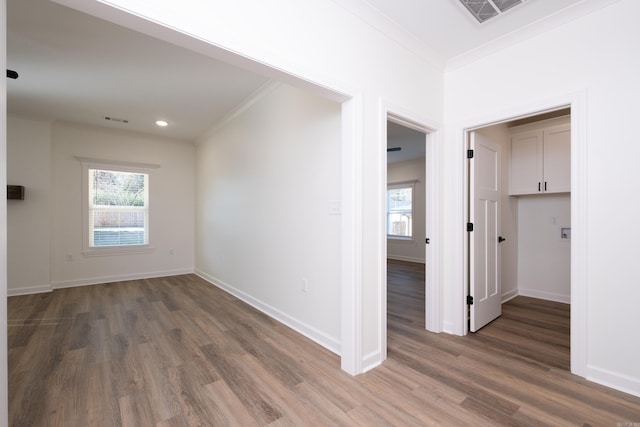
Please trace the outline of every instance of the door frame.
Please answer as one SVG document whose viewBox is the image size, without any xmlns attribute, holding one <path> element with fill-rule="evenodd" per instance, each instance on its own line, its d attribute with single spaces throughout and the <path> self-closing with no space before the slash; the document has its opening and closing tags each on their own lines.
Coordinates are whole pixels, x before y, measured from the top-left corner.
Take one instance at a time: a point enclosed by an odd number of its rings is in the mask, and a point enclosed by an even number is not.
<svg viewBox="0 0 640 427">
<path fill-rule="evenodd" d="M 382 174 L 380 182 L 381 196 L 380 217 L 383 222 L 379 225 L 381 245 L 380 261 L 382 282 L 379 307 L 380 317 L 379 340 L 381 347 L 381 361 L 386 360 L 387 356 L 387 266 L 386 203 L 387 181 L 387 159 L 386 152 L 387 130 L 387 121 L 425 133 L 425 166 L 426 216 L 425 233 L 430 239 L 430 243 L 425 248 L 425 265 L 429 265 L 425 272 L 425 329 L 434 332 L 442 332 L 440 268 L 441 263 L 442 233 L 440 210 L 441 189 L 440 160 L 440 126 L 420 115 L 381 99 L 380 104 L 380 135 L 384 143 L 385 152 L 380 157 Z"/>
<path fill-rule="evenodd" d="M 571 354 L 571 372 L 582 377 L 586 377 L 587 331 L 587 289 L 588 285 L 587 242 L 587 219 L 588 175 L 586 130 L 587 126 L 586 103 L 586 91 L 581 91 L 531 103 L 509 107 L 503 110 L 461 123 L 455 126 L 457 143 L 454 147 L 459 159 L 456 163 L 461 179 L 457 200 L 458 208 L 456 214 L 460 230 L 454 230 L 459 242 L 457 251 L 459 264 L 457 268 L 460 286 L 454 287 L 453 299 L 460 302 L 453 305 L 454 317 L 453 332 L 463 336 L 469 333 L 467 318 L 466 291 L 468 287 L 468 264 L 469 260 L 468 241 L 462 226 L 467 215 L 469 190 L 465 151 L 469 141 L 469 132 L 485 127 L 569 107 L 571 111 L 571 225 L 572 229 L 571 262 L 570 328 L 571 334 L 570 350 Z"/>
</svg>

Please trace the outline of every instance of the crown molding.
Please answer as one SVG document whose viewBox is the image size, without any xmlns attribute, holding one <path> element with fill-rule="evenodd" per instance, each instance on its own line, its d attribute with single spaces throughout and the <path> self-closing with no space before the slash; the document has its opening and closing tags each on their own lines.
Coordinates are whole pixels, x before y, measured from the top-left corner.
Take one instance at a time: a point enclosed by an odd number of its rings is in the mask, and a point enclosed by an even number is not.
<svg viewBox="0 0 640 427">
<path fill-rule="evenodd" d="M 450 59 L 446 63 L 445 72 L 449 72 L 467 65 L 487 56 L 559 27 L 580 18 L 620 1 L 621 0 L 586 0 L 569 6 L 553 14 L 533 22 L 528 25 L 511 32 L 471 50 Z"/>
<path fill-rule="evenodd" d="M 283 85 L 282 83 L 276 81 L 270 80 L 255 91 L 218 121 L 212 125 L 201 135 L 195 139 L 194 144 L 199 145 L 203 141 L 209 138 L 237 118 L 243 114 L 259 101 Z"/>
<path fill-rule="evenodd" d="M 431 65 L 439 69 L 443 70 L 446 64 L 446 59 L 443 54 L 424 42 L 376 8 L 364 0 L 331 0 L 336 4 L 352 14 L 374 29 L 380 32 L 393 41 L 424 60 Z"/>
</svg>

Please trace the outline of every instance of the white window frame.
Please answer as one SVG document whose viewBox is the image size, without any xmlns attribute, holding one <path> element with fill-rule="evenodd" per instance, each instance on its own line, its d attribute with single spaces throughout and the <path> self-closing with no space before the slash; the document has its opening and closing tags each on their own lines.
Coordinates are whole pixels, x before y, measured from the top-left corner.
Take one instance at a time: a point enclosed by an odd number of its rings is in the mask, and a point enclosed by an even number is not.
<svg viewBox="0 0 640 427">
<path fill-rule="evenodd" d="M 142 253 L 149 253 L 154 251 L 151 241 L 150 223 L 151 201 L 150 193 L 148 193 L 146 209 L 147 209 L 147 219 L 146 223 L 147 243 L 139 245 L 105 246 L 90 246 L 90 229 L 89 170 L 93 169 L 115 171 L 133 173 L 142 173 L 148 175 L 147 187 L 146 191 L 148 192 L 152 181 L 152 172 L 161 166 L 152 164 L 130 162 L 87 158 L 83 157 L 75 157 L 82 163 L 82 224 L 83 246 L 82 254 L 87 257 L 98 256 L 120 255 Z"/>
<path fill-rule="evenodd" d="M 385 197 L 386 212 L 385 225 L 387 238 L 389 239 L 409 242 L 414 240 L 414 229 L 413 225 L 415 210 L 415 185 L 416 181 L 415 180 L 411 181 L 407 181 L 390 183 L 387 186 Z M 388 234 L 389 228 L 389 207 L 388 203 L 389 197 L 389 190 L 396 189 L 402 189 L 405 188 L 411 188 L 411 222 L 412 220 L 411 235 L 409 236 L 403 236 Z"/>
</svg>

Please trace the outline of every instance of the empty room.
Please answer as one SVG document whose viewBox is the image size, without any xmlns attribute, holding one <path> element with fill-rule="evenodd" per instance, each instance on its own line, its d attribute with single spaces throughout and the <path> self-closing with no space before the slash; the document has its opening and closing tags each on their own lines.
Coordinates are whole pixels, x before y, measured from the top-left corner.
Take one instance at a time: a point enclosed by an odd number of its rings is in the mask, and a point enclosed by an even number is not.
<svg viewBox="0 0 640 427">
<path fill-rule="evenodd" d="M 640 342 L 633 328 L 640 291 L 634 268 L 638 230 L 611 231 L 612 224 L 631 226 L 635 212 L 632 195 L 637 181 L 634 117 L 638 114 L 640 55 L 637 51 L 639 4 L 636 0 L 454 0 L 438 2 L 367 0 L 137 2 L 133 0 L 2 0 L 7 72 L 1 148 L 7 199 L 0 207 L 2 245 L 0 290 L 0 426 L 189 425 L 629 425 L 640 422 Z M 418 133 L 420 156 L 388 166 L 396 125 Z M 561 144 L 546 145 L 562 126 L 562 161 L 549 154 Z M 517 188 L 518 179 L 535 175 L 532 186 Z M 488 187 L 496 189 L 497 199 L 486 197 Z"/>
</svg>

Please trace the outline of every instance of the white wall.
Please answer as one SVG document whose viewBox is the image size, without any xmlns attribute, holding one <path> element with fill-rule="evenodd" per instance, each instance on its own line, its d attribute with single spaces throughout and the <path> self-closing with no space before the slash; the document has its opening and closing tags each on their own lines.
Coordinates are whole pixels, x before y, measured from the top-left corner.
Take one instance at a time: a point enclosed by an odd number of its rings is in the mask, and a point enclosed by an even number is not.
<svg viewBox="0 0 640 427">
<path fill-rule="evenodd" d="M 620 0 L 612 5 L 546 33 L 447 73 L 445 77 L 447 126 L 446 167 L 452 171 L 444 190 L 455 198 L 447 204 L 445 232 L 459 237 L 455 222 L 460 216 L 456 200 L 461 192 L 462 161 L 456 158 L 460 151 L 457 134 L 464 123 L 476 123 L 486 117 L 495 117 L 532 105 L 547 105 L 576 93 L 586 110 L 577 112 L 587 120 L 584 129 L 571 128 L 578 141 L 584 145 L 584 163 L 587 172 L 576 185 L 586 186 L 583 199 L 585 207 L 571 214 L 584 218 L 585 226 L 581 235 L 577 235 L 575 220 L 571 245 L 585 259 L 581 265 L 585 273 L 575 285 L 584 293 L 583 304 L 587 313 L 585 321 L 571 327 L 581 328 L 585 336 L 582 374 L 593 380 L 640 395 L 640 345 L 631 332 L 636 321 L 637 303 L 640 298 L 636 265 L 640 231 L 635 227 L 637 202 L 620 194 L 635 195 L 640 175 L 636 160 L 640 157 L 640 146 L 637 142 L 635 124 L 640 113 L 640 86 L 636 83 L 640 70 L 640 58 L 637 48 L 640 32 L 636 17 L 640 15 L 640 1 Z M 444 253 L 450 254 L 444 280 L 462 284 L 462 242 L 454 239 Z M 458 302 L 453 300 L 454 287 L 445 288 L 445 320 L 454 323 Z M 623 226 L 625 232 L 617 233 L 611 229 Z"/>
<path fill-rule="evenodd" d="M 188 273 L 193 271 L 194 249 L 194 224 L 195 148 L 192 143 L 154 137 L 128 132 L 60 122 L 53 122 L 51 138 L 52 148 L 52 218 L 51 279 L 53 288 L 108 282 L 136 278 Z M 109 160 L 146 163 L 160 165 L 158 169 L 152 171 L 150 179 L 150 243 L 155 249 L 152 253 L 86 257 L 81 254 L 83 248 L 82 219 L 81 163 L 75 156 Z"/>
<path fill-rule="evenodd" d="M 25 186 L 25 200 L 7 200 L 7 233 L 8 291 L 10 295 L 51 291 L 50 270 L 51 210 L 51 154 L 50 149 L 51 125 L 50 121 L 35 120 L 24 117 L 10 116 L 7 121 L 7 180 L 9 184 Z"/>
<path fill-rule="evenodd" d="M 332 201 L 340 201 L 340 167 L 341 109 L 339 104 L 285 85 L 273 85 L 242 114 L 200 139 L 197 148 L 196 269 L 197 273 L 313 339 L 335 352 L 340 353 L 340 215 L 331 215 L 329 211 Z"/>
<path fill-rule="evenodd" d="M 550 194 L 546 195 L 518 196 L 518 233 L 519 237 L 518 252 L 518 290 L 520 295 L 528 296 L 566 303 L 570 303 L 570 266 L 571 244 L 569 239 L 561 240 L 561 228 L 571 226 L 570 209 L 571 198 L 569 194 Z"/>
<path fill-rule="evenodd" d="M 62 3 L 178 44 L 265 74 L 280 80 L 346 101 L 342 143 L 344 180 L 343 232 L 343 333 L 342 340 L 343 368 L 352 373 L 362 372 L 381 363 L 384 357 L 385 314 L 383 309 L 384 247 L 386 240 L 384 229 L 384 181 L 386 139 L 380 131 L 388 115 L 380 109 L 387 104 L 399 116 L 406 114 L 427 119 L 436 131 L 442 120 L 443 92 L 442 64 L 418 47 L 413 39 L 406 37 L 408 49 L 331 0 L 280 0 L 273 2 L 246 0 L 230 2 L 204 2 L 200 0 L 186 0 L 179 3 L 114 0 L 107 5 L 97 1 L 75 0 L 57 0 Z M 336 307 L 323 315 L 323 322 L 330 322 L 340 309 Z M 431 252 L 441 253 L 441 239 L 434 239 Z"/>
<path fill-rule="evenodd" d="M 415 181 L 414 188 L 413 211 L 413 237 L 411 240 L 387 239 L 387 258 L 416 262 L 425 263 L 425 241 L 426 233 L 425 229 L 426 219 L 426 214 L 425 157 L 416 159 L 388 164 L 387 169 L 387 180 L 388 184 L 410 181 Z"/>
</svg>

